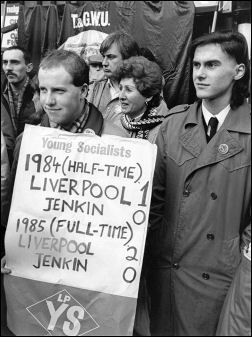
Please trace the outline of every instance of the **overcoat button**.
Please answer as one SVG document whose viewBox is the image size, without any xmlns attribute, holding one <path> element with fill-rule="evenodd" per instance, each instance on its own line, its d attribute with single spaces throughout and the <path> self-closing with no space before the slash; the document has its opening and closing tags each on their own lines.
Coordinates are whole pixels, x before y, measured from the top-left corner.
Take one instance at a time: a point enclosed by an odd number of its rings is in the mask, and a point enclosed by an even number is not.
<svg viewBox="0 0 252 337">
<path fill-rule="evenodd" d="M 207 234 L 207 239 L 210 240 L 214 240 L 215 237 L 214 234 L 210 233 Z"/>
<path fill-rule="evenodd" d="M 186 197 L 188 197 L 190 194 L 190 190 L 189 189 L 185 189 L 183 192 L 183 196 Z"/>
<path fill-rule="evenodd" d="M 173 268 L 175 269 L 179 269 L 179 264 L 177 263 L 173 263 Z"/>
<path fill-rule="evenodd" d="M 211 194 L 211 198 L 214 200 L 218 199 L 217 198 L 217 196 L 214 192 L 212 193 Z"/>
<path fill-rule="evenodd" d="M 202 275 L 203 279 L 208 280 L 210 277 L 208 273 L 203 273 Z"/>
</svg>

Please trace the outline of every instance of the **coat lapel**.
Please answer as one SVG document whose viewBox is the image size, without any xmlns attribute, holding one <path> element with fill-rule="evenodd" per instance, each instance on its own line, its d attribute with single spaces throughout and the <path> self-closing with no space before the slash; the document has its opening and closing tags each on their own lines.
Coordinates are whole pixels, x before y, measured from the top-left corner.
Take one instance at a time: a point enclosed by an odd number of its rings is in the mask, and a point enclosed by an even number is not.
<svg viewBox="0 0 252 337">
<path fill-rule="evenodd" d="M 190 152 L 194 157 L 198 157 L 200 154 L 202 150 L 202 137 L 199 126 L 197 125 L 195 125 L 195 126 L 183 133 L 180 137 L 180 142 L 186 151 Z"/>
<path fill-rule="evenodd" d="M 190 171 L 188 175 L 201 168 L 207 166 L 220 162 L 237 154 L 244 150 L 244 148 L 239 140 L 239 133 L 251 133 L 250 122 L 250 110 L 248 105 L 246 103 L 236 110 L 231 110 L 221 128 L 208 144 L 206 141 L 205 133 L 202 118 L 201 104 L 197 106 L 194 104 L 189 112 L 188 117 L 185 123 L 185 132 L 181 133 L 180 140 L 181 144 L 185 150 L 189 152 L 196 158 L 195 164 Z"/>
<path fill-rule="evenodd" d="M 183 148 L 187 151 L 191 153 L 194 157 L 198 157 L 201 153 L 204 148 L 207 144 L 201 114 L 201 107 L 198 103 L 194 103 L 196 104 L 193 104 L 188 112 L 188 116 L 185 122 L 185 131 L 181 134 L 180 138 L 180 142 Z"/>
<path fill-rule="evenodd" d="M 227 130 L 223 129 L 218 132 L 215 136 L 207 145 L 204 149 L 199 157 L 197 162 L 193 170 L 193 171 L 198 169 L 202 167 L 212 165 L 231 157 L 237 154 L 243 150 L 243 148 L 239 142 L 231 136 Z"/>
</svg>

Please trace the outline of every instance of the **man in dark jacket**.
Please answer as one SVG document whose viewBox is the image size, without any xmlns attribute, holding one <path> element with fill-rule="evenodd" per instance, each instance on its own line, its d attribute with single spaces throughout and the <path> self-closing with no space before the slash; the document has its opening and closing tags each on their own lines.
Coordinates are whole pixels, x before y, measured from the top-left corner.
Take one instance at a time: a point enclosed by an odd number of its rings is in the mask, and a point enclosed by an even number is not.
<svg viewBox="0 0 252 337">
<path fill-rule="evenodd" d="M 22 131 L 23 133 L 25 123 L 32 124 L 38 124 L 40 121 L 40 117 L 37 113 L 33 101 L 34 90 L 30 79 L 28 75 L 32 70 L 33 66 L 30 60 L 29 54 L 22 48 L 18 46 L 12 46 L 5 50 L 2 57 L 2 64 L 5 77 L 3 81 L 1 81 L 2 86 L 1 91 L 1 126 L 3 134 L 5 138 L 9 159 L 12 161 L 12 154 L 16 138 Z"/>
<path fill-rule="evenodd" d="M 46 57 L 42 60 L 39 68 L 38 77 L 40 93 L 40 103 L 45 113 L 42 118 L 40 125 L 46 127 L 51 127 L 75 133 L 90 133 L 98 135 L 108 134 L 117 136 L 128 137 L 128 135 L 119 128 L 110 122 L 104 120 L 99 110 L 86 100 L 88 85 L 88 74 L 89 70 L 84 60 L 74 52 L 63 50 L 55 50 L 48 53 Z M 13 162 L 11 170 L 11 182 L 10 195 L 14 184 L 17 165 L 19 156 L 22 134 L 17 137 L 14 151 Z"/>
<path fill-rule="evenodd" d="M 38 75 L 40 94 L 40 102 L 45 112 L 40 125 L 46 127 L 56 128 L 74 133 L 80 133 L 95 134 L 99 136 L 106 134 L 128 137 L 122 130 L 108 121 L 104 121 L 103 117 L 99 110 L 86 100 L 86 96 L 88 88 L 88 74 L 89 70 L 84 60 L 74 52 L 63 50 L 55 50 L 48 53 L 46 57 L 41 62 L 39 69 Z M 21 133 L 17 140 L 14 155 L 14 160 L 11 172 L 11 185 L 13 186 L 18 160 L 22 137 Z M 5 256 L 1 262 L 1 273 L 10 273 L 9 269 L 4 268 L 5 264 Z M 22 192 L 18 191 L 22 199 Z"/>
<path fill-rule="evenodd" d="M 241 251 L 248 243 L 250 216 L 251 182 L 251 141 L 250 108 L 246 101 L 249 81 L 249 65 L 247 44 L 244 36 L 238 33 L 216 33 L 197 39 L 192 46 L 193 78 L 197 96 L 200 100 L 196 104 L 176 107 L 170 111 L 170 115 L 161 126 L 157 140 L 158 152 L 153 187 L 153 192 L 150 216 L 150 229 L 148 235 L 145 263 L 149 265 L 148 282 L 151 299 L 151 335 L 170 336 L 214 336 L 224 301 L 241 258 Z"/>
</svg>

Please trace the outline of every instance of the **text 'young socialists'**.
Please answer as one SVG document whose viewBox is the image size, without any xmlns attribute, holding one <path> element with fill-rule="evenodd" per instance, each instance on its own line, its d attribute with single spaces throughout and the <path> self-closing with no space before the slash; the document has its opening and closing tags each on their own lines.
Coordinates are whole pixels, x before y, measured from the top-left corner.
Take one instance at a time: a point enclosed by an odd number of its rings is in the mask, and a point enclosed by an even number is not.
<svg viewBox="0 0 252 337">
<path fill-rule="evenodd" d="M 102 144 L 92 145 L 86 144 L 86 143 L 82 141 L 83 142 L 78 142 L 76 150 L 81 153 L 86 153 L 97 154 L 106 156 L 110 156 L 130 158 L 131 156 L 131 150 L 125 148 L 124 146 L 118 147 L 113 144 L 109 144 L 105 146 Z M 59 150 L 63 151 L 67 153 L 71 153 L 71 152 L 76 149 L 73 149 L 73 143 L 62 140 L 57 140 L 46 137 L 42 137 L 43 144 L 43 148 L 51 149 L 55 150 Z"/>
</svg>

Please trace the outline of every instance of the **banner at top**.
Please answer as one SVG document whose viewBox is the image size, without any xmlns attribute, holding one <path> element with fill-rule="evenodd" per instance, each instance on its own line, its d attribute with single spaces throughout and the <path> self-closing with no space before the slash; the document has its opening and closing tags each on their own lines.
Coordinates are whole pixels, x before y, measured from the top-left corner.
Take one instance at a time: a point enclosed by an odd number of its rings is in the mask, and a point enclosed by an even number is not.
<svg viewBox="0 0 252 337">
<path fill-rule="evenodd" d="M 15 24 L 18 20 L 19 6 L 18 2 L 13 4 L 9 3 L 5 6 L 7 6 L 6 10 L 6 14 L 5 19 L 3 15 L 4 11 L 4 7 L 2 3 L 1 4 L 1 27 L 5 27 Z M 18 36 L 17 28 L 7 33 L 4 33 L 2 38 L 1 49 L 3 49 L 16 45 L 16 41 Z M 3 19 L 4 21 L 4 26 L 3 25 Z"/>
</svg>

